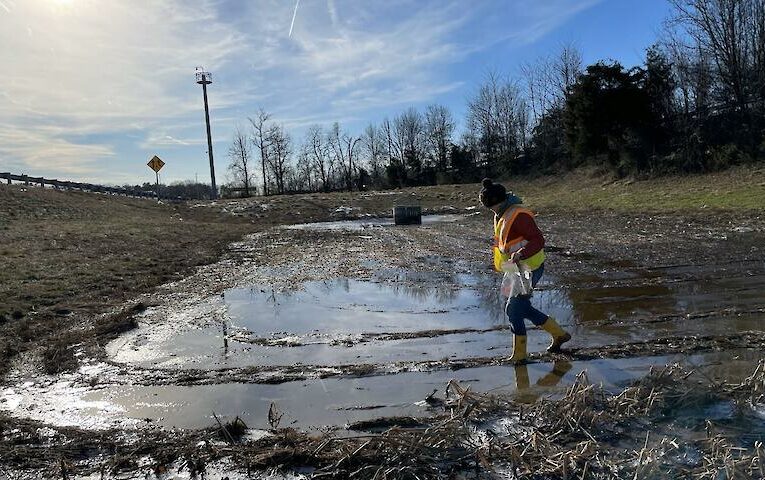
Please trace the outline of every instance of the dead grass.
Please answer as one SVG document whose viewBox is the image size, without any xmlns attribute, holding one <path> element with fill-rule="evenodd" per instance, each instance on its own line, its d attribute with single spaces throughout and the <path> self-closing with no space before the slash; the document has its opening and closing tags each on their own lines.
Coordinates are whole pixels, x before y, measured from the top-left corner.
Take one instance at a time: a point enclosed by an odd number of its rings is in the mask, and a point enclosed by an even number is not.
<svg viewBox="0 0 765 480">
<path fill-rule="evenodd" d="M 45 371 L 56 372 L 74 367 L 69 346 L 92 336 L 111 336 L 134 326 L 134 320 L 117 315 L 105 315 L 128 300 L 165 282 L 182 277 L 196 266 L 217 260 L 228 243 L 257 228 L 246 220 L 199 209 L 193 210 L 183 205 L 158 205 L 150 201 L 77 192 L 64 192 L 45 189 L 0 186 L 0 261 L 0 375 L 7 370 L 13 358 L 20 353 L 44 344 Z"/>
<path fill-rule="evenodd" d="M 348 438 L 328 434 L 308 435 L 288 428 L 275 430 L 272 435 L 256 441 L 220 440 L 221 424 L 208 430 L 180 432 L 144 431 L 138 441 L 114 440 L 115 436 L 60 428 L 52 446 L 42 448 L 44 441 L 28 437 L 37 431 L 34 422 L 16 423 L 4 428 L 0 454 L 9 468 L 45 470 L 51 476 L 61 475 L 63 467 L 79 474 L 132 472 L 140 475 L 136 460 L 147 455 L 153 472 L 168 472 L 171 466 L 200 475 L 211 462 L 226 458 L 243 472 L 290 471 L 298 467 L 312 469 L 312 478 L 403 479 L 489 478 L 512 473 L 517 479 L 615 479 L 674 478 L 705 479 L 762 478 L 765 473 L 765 449 L 761 438 L 756 440 L 726 428 L 726 422 L 705 421 L 706 435 L 700 438 L 666 436 L 657 427 L 672 421 L 683 411 L 696 409 L 701 397 L 704 402 L 731 401 L 746 409 L 752 398 L 760 400 L 765 382 L 765 361 L 761 362 L 751 376 L 738 385 L 710 381 L 705 375 L 673 365 L 657 369 L 615 395 L 588 381 L 585 374 L 579 375 L 564 395 L 527 404 L 518 403 L 510 396 L 476 393 L 452 380 L 437 402 L 431 397 L 431 405 L 440 405 L 432 417 L 419 419 L 415 428 L 392 424 L 381 433 Z M 235 420 L 230 427 L 242 431 L 241 425 Z"/>
<path fill-rule="evenodd" d="M 765 167 L 759 165 L 733 168 L 720 173 L 637 179 L 615 179 L 593 170 L 580 170 L 555 176 L 533 177 L 518 177 L 499 179 L 505 186 L 523 198 L 525 204 L 538 211 L 574 211 L 605 210 L 622 212 L 695 212 L 710 210 L 749 212 L 759 211 L 765 203 Z M 214 204 L 199 204 L 216 211 L 224 210 L 231 215 L 253 218 L 259 222 L 280 223 L 323 221 L 329 218 L 355 218 L 365 215 L 390 217 L 394 205 L 421 205 L 426 213 L 464 212 L 467 207 L 481 208 L 478 199 L 481 184 L 460 184 L 405 188 L 391 191 L 318 193 L 279 197 L 222 200 Z M 348 213 L 331 213 L 340 206 L 352 208 Z"/>
</svg>

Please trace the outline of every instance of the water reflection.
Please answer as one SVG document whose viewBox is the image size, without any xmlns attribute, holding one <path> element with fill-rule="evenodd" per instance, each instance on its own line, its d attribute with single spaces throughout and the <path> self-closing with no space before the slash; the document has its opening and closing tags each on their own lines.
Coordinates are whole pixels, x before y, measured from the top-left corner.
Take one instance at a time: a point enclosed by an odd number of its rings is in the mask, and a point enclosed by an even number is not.
<svg viewBox="0 0 765 480">
<path fill-rule="evenodd" d="M 228 330 L 228 323 L 226 319 L 221 320 L 222 332 L 221 331 L 223 342 L 223 347 L 222 358 L 225 359 L 228 355 L 229 351 L 229 347 L 228 343 L 229 339 Z"/>
<path fill-rule="evenodd" d="M 570 291 L 568 296 L 572 307 L 580 321 L 613 320 L 643 314 L 662 314 L 676 311 L 676 301 L 670 288 L 663 285 L 646 285 L 642 286 L 626 286 L 593 288 Z"/>
<path fill-rule="evenodd" d="M 468 358 L 479 356 L 500 356 L 510 353 L 510 332 L 502 331 L 454 333 L 448 331 L 467 329 L 483 330 L 505 325 L 504 301 L 498 293 L 501 276 L 488 272 L 457 274 L 452 268 L 437 272 L 392 270 L 387 281 L 364 281 L 349 279 L 310 282 L 300 285 L 295 290 L 281 291 L 265 285 L 229 290 L 223 298 L 226 310 L 225 323 L 214 322 L 209 328 L 179 328 L 174 321 L 170 329 L 141 329 L 110 354 L 117 361 L 172 368 L 233 367 L 256 365 L 292 365 L 298 363 L 317 365 L 364 364 Z M 689 334 L 719 335 L 732 330 L 761 330 L 765 322 L 764 314 L 735 315 L 722 309 L 762 305 L 761 288 L 765 286 L 762 276 L 743 279 L 721 278 L 692 285 L 686 282 L 626 287 L 617 285 L 573 290 L 558 289 L 559 279 L 545 276 L 531 300 L 535 307 L 557 318 L 560 324 L 574 335 L 573 347 L 582 347 Z M 535 331 L 528 338 L 530 352 L 543 351 L 548 341 L 547 334 Z M 702 318 L 684 315 L 692 311 L 702 311 Z M 431 330 L 441 330 L 446 335 L 432 335 Z M 254 339 L 268 341 L 248 343 Z"/>
<path fill-rule="evenodd" d="M 433 329 L 484 328 L 503 323 L 504 314 L 500 303 L 486 300 L 498 297 L 493 288 L 489 295 L 481 288 L 462 288 L 454 276 L 439 275 L 430 281 L 371 282 L 348 279 L 308 282 L 296 290 L 278 291 L 268 286 L 255 286 L 245 289 L 232 289 L 225 294 L 227 312 L 234 328 L 243 328 L 255 335 L 266 336 L 277 333 L 300 335 L 315 332 L 332 335 L 383 332 L 404 332 Z"/>
<path fill-rule="evenodd" d="M 421 303 L 436 303 L 448 305 L 453 304 L 457 299 L 459 291 L 455 284 L 453 275 L 444 275 L 436 280 L 432 278 L 422 279 L 417 278 L 416 271 L 406 276 L 403 281 L 379 285 L 381 289 L 386 289 L 396 297 L 403 297 Z M 359 282 L 346 278 L 336 280 L 317 282 L 317 290 L 331 297 L 338 289 L 350 296 L 358 286 Z"/>
<path fill-rule="evenodd" d="M 516 400 L 522 403 L 533 403 L 540 398 L 543 392 L 535 388 L 531 388 L 528 365 L 523 364 L 514 366 L 516 394 L 515 395 Z M 556 360 L 553 364 L 551 370 L 543 376 L 536 382 L 536 386 L 548 388 L 552 388 L 558 385 L 564 377 L 573 367 L 571 363 L 565 360 Z"/>
</svg>

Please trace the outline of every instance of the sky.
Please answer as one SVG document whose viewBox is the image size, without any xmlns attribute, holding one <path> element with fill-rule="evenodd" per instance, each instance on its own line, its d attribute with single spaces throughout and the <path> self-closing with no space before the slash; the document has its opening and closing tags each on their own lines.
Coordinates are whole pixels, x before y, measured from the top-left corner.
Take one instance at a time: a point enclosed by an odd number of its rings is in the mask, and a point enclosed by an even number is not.
<svg viewBox="0 0 765 480">
<path fill-rule="evenodd" d="M 287 128 L 298 143 L 311 123 L 327 126 L 336 121 L 351 133 L 360 133 L 367 124 L 394 116 L 411 106 L 421 109 L 436 102 L 451 108 L 460 128 L 468 99 L 489 71 L 520 79 L 520 65 L 559 51 L 563 44 L 574 44 L 582 51 L 585 65 L 604 59 L 618 60 L 627 67 L 642 63 L 645 49 L 656 41 L 671 10 L 666 0 L 300 0 L 290 36 L 295 0 L 0 0 L 0 171 L 103 184 L 139 184 L 154 181 L 154 173 L 145 165 L 154 154 L 165 160 L 161 181 L 210 180 L 201 86 L 195 83 L 195 67 L 202 66 L 213 74 L 213 82 L 208 88 L 217 183 L 226 182 L 227 153 L 236 127 L 248 131 L 249 120 L 261 107 Z"/>
</svg>

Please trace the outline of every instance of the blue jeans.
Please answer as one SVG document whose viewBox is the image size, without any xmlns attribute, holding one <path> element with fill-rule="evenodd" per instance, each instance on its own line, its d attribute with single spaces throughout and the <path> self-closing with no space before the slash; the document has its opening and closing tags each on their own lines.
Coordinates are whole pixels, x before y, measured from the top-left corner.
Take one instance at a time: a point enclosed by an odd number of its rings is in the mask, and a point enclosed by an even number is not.
<svg viewBox="0 0 765 480">
<path fill-rule="evenodd" d="M 534 308 L 531 304 L 531 295 L 520 295 L 509 299 L 506 307 L 506 311 L 512 332 L 517 335 L 526 335 L 525 319 L 529 319 L 533 324 L 539 326 L 545 323 L 549 316 Z M 533 271 L 531 281 L 534 288 L 542 277 L 544 270 L 544 263 L 539 268 Z"/>
</svg>

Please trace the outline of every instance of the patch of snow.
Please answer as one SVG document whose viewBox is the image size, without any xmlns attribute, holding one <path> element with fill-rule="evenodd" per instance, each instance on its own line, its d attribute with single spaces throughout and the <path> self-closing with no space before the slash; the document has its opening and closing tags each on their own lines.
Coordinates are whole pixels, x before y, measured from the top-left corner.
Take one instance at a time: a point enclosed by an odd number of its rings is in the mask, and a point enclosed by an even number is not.
<svg viewBox="0 0 765 480">
<path fill-rule="evenodd" d="M 80 374 L 90 376 L 95 376 L 104 372 L 109 366 L 109 365 L 103 362 L 92 364 L 85 364 L 81 366 L 78 370 Z"/>
<path fill-rule="evenodd" d="M 0 410 L 9 411 L 15 411 L 20 405 L 23 399 L 23 396 L 19 394 L 12 388 L 7 388 L 0 392 Z"/>
</svg>

